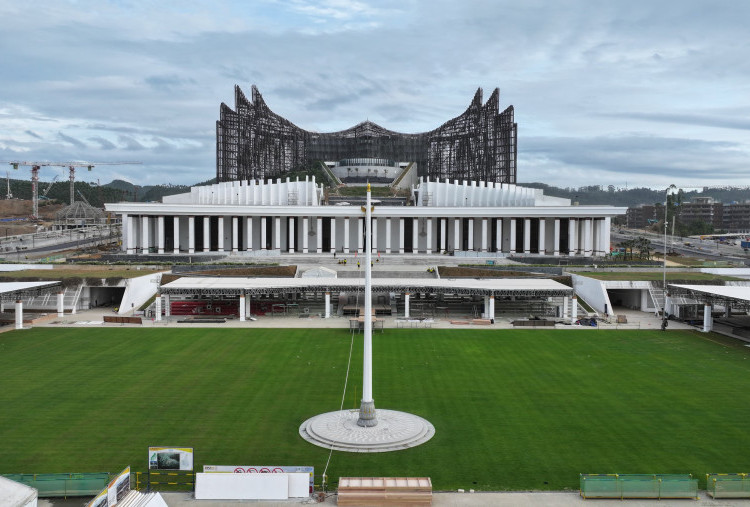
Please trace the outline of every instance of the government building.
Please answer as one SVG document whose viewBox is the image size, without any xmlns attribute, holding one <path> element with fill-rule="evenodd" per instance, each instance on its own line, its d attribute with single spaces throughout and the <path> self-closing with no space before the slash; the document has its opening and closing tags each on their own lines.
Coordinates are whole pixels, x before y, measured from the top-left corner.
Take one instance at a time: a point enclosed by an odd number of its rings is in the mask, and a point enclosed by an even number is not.
<svg viewBox="0 0 750 507">
<path fill-rule="evenodd" d="M 602 256 L 609 253 L 611 217 L 625 213 L 625 207 L 573 205 L 568 199 L 545 196 L 541 190 L 516 185 L 516 131 L 512 106 L 499 113 L 499 92 L 497 88 L 484 105 L 480 88 L 466 111 L 430 132 L 403 135 L 367 121 L 341 132 L 317 133 L 306 131 L 272 112 L 254 86 L 250 102 L 237 86 L 234 111 L 222 103 L 217 128 L 217 184 L 195 187 L 188 193 L 164 197 L 162 203 L 108 203 L 105 208 L 123 219 L 123 253 L 154 255 L 216 255 L 273 256 L 285 254 L 362 253 L 364 246 L 364 223 L 362 186 L 369 181 L 378 192 L 372 216 L 373 252 L 388 254 L 447 254 L 470 257 L 539 256 Z"/>
</svg>

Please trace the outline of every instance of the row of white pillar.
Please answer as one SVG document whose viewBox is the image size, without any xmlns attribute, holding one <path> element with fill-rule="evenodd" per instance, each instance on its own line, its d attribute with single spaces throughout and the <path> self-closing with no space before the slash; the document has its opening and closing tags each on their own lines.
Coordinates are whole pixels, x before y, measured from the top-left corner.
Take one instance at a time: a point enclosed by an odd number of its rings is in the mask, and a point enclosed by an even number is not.
<svg viewBox="0 0 750 507">
<path fill-rule="evenodd" d="M 171 308 L 170 301 L 170 296 L 157 294 L 155 301 L 155 321 L 162 321 L 162 314 L 169 317 Z M 574 296 L 570 305 L 570 313 L 568 313 L 569 303 L 570 298 L 566 296 L 563 300 L 561 311 L 561 316 L 566 319 L 570 314 L 571 324 L 577 319 L 577 300 Z M 251 299 L 249 295 L 243 294 L 239 296 L 239 320 L 243 322 L 247 320 L 251 313 Z M 494 320 L 495 318 L 495 297 L 492 295 L 484 296 L 484 318 Z M 404 318 L 411 318 L 411 293 L 405 291 L 404 296 Z M 324 318 L 331 318 L 331 292 L 325 292 L 324 297 Z M 164 300 L 164 311 L 162 311 L 162 296 Z"/>
<path fill-rule="evenodd" d="M 568 252 L 561 251 L 561 218 L 540 218 L 536 223 L 537 243 L 532 246 L 532 218 L 496 218 L 494 236 L 490 228 L 493 222 L 492 218 L 469 218 L 465 227 L 461 218 L 385 218 L 374 218 L 372 233 L 373 252 L 405 253 L 406 220 L 412 220 L 412 252 L 430 254 L 463 249 L 464 242 L 468 251 L 492 251 L 513 254 L 531 254 L 532 248 L 539 254 L 597 256 L 609 253 L 610 218 L 568 218 Z M 232 252 L 273 249 L 304 253 L 323 253 L 323 217 L 289 217 L 289 226 L 282 222 L 282 217 L 230 217 L 218 216 L 217 251 Z M 209 216 L 143 216 L 124 215 L 124 248 L 129 255 L 138 251 L 179 254 L 185 245 L 182 239 L 186 232 L 188 255 L 196 252 L 196 224 L 202 221 L 203 237 L 202 251 L 211 251 L 211 221 Z M 349 253 L 355 249 L 362 254 L 364 247 L 364 218 L 342 217 L 341 228 L 337 227 L 337 219 L 332 219 L 330 230 L 330 252 Z M 173 252 L 165 252 L 165 220 L 173 220 Z M 271 245 L 265 243 L 269 230 L 273 231 Z M 522 248 L 517 248 L 519 234 L 523 239 Z M 243 231 L 244 244 L 240 244 L 240 227 Z M 315 235 L 315 244 L 310 244 L 310 235 Z M 343 232 L 337 239 L 337 228 Z M 225 221 L 232 222 L 230 231 Z M 294 227 L 299 219 L 301 227 Z M 181 232 L 181 224 L 187 226 Z"/>
</svg>

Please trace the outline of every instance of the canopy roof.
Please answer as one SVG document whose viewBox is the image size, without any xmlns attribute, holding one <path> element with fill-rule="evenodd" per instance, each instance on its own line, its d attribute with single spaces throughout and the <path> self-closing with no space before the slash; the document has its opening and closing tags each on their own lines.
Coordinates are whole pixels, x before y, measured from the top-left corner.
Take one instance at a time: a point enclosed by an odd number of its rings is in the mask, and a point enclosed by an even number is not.
<svg viewBox="0 0 750 507">
<path fill-rule="evenodd" d="M 736 306 L 750 306 L 750 286 L 701 285 L 691 285 L 669 284 L 670 289 L 679 293 L 692 295 L 693 298 L 710 302 L 716 301 L 733 303 Z"/>
<path fill-rule="evenodd" d="M 271 292 L 350 292 L 364 289 L 364 279 L 318 278 L 255 278 L 233 277 L 183 277 L 161 286 L 161 294 L 203 294 L 218 295 L 265 294 Z M 429 279 L 377 278 L 372 280 L 372 292 L 411 292 L 477 295 L 550 297 L 555 296 L 573 296 L 573 289 L 558 282 L 546 279 L 510 279 L 506 278 L 492 279 Z"/>
<path fill-rule="evenodd" d="M 61 282 L 57 281 L 42 281 L 40 282 L 0 282 L 0 300 L 4 301 L 8 301 L 30 296 L 34 296 L 52 291 L 61 287 Z"/>
</svg>

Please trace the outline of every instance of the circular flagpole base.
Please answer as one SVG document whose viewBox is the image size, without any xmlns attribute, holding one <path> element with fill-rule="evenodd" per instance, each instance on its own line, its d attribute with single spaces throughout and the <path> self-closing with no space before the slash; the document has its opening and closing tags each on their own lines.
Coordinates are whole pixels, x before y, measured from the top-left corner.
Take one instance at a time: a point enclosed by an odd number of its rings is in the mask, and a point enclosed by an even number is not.
<svg viewBox="0 0 750 507">
<path fill-rule="evenodd" d="M 317 446 L 340 451 L 368 453 L 373 452 L 387 452 L 408 449 L 422 444 L 430 440 L 435 435 L 435 428 L 429 421 L 413 414 L 393 410 L 377 409 L 376 414 L 377 426 L 360 426 L 358 422 L 360 417 L 360 410 L 347 410 L 330 412 L 315 416 L 305 421 L 299 428 L 300 437 Z"/>
</svg>

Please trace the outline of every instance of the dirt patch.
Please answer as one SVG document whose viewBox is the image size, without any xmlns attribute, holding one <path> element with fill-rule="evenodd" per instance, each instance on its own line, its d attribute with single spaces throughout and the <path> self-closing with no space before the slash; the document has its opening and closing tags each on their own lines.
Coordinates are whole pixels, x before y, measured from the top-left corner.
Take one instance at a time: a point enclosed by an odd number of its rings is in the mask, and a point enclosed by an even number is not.
<svg viewBox="0 0 750 507">
<path fill-rule="evenodd" d="M 10 199 L 0 200 L 0 219 L 6 218 L 22 218 L 26 220 L 16 220 L 0 222 L 0 234 L 11 236 L 9 235 L 29 234 L 37 231 L 36 225 L 30 219 L 32 212 L 32 200 Z M 56 213 L 65 206 L 57 203 L 50 203 L 46 201 L 40 201 L 39 210 L 39 214 L 41 221 L 38 225 L 47 226 L 52 226 Z"/>
</svg>

